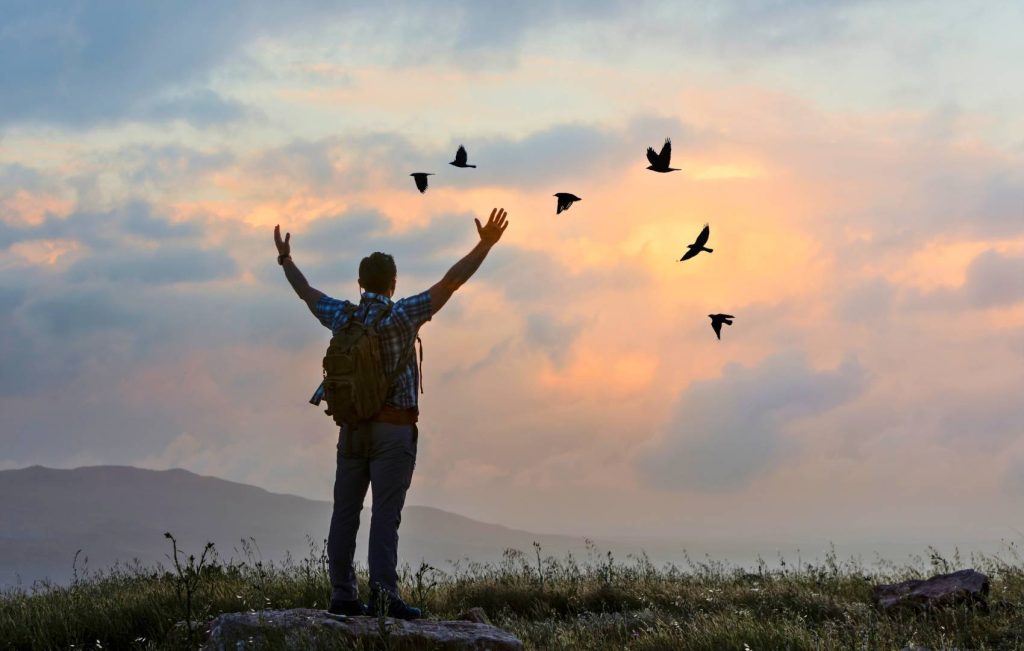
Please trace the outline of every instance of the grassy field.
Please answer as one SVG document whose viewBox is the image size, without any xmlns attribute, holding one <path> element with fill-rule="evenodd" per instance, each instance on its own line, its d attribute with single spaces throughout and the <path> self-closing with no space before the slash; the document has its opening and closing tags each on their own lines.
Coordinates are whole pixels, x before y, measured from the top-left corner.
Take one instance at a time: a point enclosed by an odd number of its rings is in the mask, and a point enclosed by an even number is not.
<svg viewBox="0 0 1024 651">
<path fill-rule="evenodd" d="M 472 606 L 483 607 L 495 624 L 520 636 L 528 649 L 735 650 L 898 649 L 916 644 L 934 649 L 1024 649 L 1024 563 L 1013 543 L 1001 555 L 945 559 L 932 550 L 903 564 L 841 560 L 830 554 L 819 564 L 759 566 L 752 571 L 709 560 L 691 560 L 683 566 L 656 567 L 644 558 L 615 559 L 593 548 L 586 559 L 546 557 L 539 546 L 525 553 L 510 549 L 499 564 L 456 563 L 445 571 L 426 566 L 403 569 L 403 595 L 433 618 L 450 618 Z M 323 607 L 330 592 L 323 549 L 312 546 L 307 557 L 272 566 L 262 562 L 251 541 L 242 562 L 221 562 L 213 548 L 177 553 L 178 563 L 159 568 L 125 566 L 77 577 L 69 587 L 39 585 L 0 597 L 0 648 L 29 649 L 194 649 L 202 643 L 204 623 L 218 613 L 272 608 Z M 883 615 L 870 605 L 871 584 L 926 576 L 972 566 L 990 576 L 992 589 L 987 610 L 964 606 L 940 611 Z M 192 632 L 185 623 L 189 610 L 198 624 Z M 176 548 L 169 539 L 169 562 Z"/>
</svg>

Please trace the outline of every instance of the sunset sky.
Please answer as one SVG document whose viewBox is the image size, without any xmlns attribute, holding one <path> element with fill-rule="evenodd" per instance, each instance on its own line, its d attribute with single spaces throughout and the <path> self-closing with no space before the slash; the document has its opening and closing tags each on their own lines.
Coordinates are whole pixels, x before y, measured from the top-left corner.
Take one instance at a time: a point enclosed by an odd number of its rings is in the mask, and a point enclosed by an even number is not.
<svg viewBox="0 0 1024 651">
<path fill-rule="evenodd" d="M 473 219 L 503 205 L 511 225 L 478 273 L 423 330 L 425 383 L 416 474 L 407 500 L 522 529 L 586 534 L 773 539 L 919 538 L 951 541 L 1024 537 L 1024 44 L 1024 4 L 1012 2 L 845 2 L 738 0 L 711 3 L 581 2 L 291 2 L 66 3 L 4 2 L 0 24 L 0 468 L 118 464 L 190 470 L 318 499 L 330 499 L 337 431 L 323 411 L 308 404 L 330 334 L 293 293 L 275 259 L 273 225 L 291 232 L 292 257 L 314 287 L 339 298 L 355 299 L 358 261 L 376 249 L 396 256 L 399 297 L 428 289 L 477 239 Z M 670 137 L 674 147 L 672 175 L 648 172 L 644 151 Z M 677 262 L 706 221 L 715 253 Z M 706 315 L 715 311 L 737 315 L 717 342 Z M 584 199 L 556 217 L 553 193 L 573 192 Z M 463 143 L 476 170 L 446 165 Z M 421 196 L 408 173 L 437 172 Z"/>
</svg>

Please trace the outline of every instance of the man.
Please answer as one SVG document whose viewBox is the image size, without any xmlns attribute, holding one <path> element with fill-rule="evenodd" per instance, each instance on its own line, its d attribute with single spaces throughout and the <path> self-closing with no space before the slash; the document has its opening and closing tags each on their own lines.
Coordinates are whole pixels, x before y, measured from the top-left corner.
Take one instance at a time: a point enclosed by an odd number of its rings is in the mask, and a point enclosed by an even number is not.
<svg viewBox="0 0 1024 651">
<path fill-rule="evenodd" d="M 294 290 L 323 325 L 336 332 L 351 318 L 370 323 L 377 321 L 385 370 L 393 378 L 383 409 L 366 423 L 341 426 L 339 433 L 333 512 L 328 540 L 329 572 L 332 588 L 329 612 L 342 615 L 380 614 L 407 619 L 419 618 L 421 611 L 402 602 L 397 587 L 397 550 L 399 522 L 415 464 L 418 433 L 417 387 L 421 379 L 412 351 L 419 328 L 447 303 L 453 292 L 473 275 L 509 224 L 504 209 L 493 209 L 485 226 L 474 219 L 480 239 L 476 246 L 427 291 L 393 302 L 398 273 L 392 256 L 377 252 L 363 259 L 359 268 L 360 303 L 353 313 L 351 302 L 332 298 L 311 287 L 290 257 L 290 232 L 282 240 L 279 226 L 275 226 L 274 237 L 284 274 Z M 359 518 L 368 486 L 373 488 L 368 561 L 371 592 L 369 609 L 359 601 L 353 562 Z M 323 395 L 323 384 L 309 401 L 318 405 Z"/>
</svg>

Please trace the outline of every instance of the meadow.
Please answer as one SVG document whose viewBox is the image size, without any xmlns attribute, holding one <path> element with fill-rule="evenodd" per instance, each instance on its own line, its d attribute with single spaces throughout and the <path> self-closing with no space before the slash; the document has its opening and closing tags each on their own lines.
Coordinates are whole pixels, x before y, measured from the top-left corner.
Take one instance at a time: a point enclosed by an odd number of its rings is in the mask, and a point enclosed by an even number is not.
<svg viewBox="0 0 1024 651">
<path fill-rule="evenodd" d="M 538 545 L 526 552 L 508 549 L 499 563 L 454 562 L 444 570 L 425 565 L 402 567 L 402 593 L 410 603 L 421 606 L 429 618 L 452 618 L 471 607 L 482 607 L 494 624 L 519 636 L 527 649 L 732 650 L 884 650 L 918 646 L 934 649 L 1024 649 L 1024 564 L 1017 545 L 1009 542 L 1000 554 L 945 558 L 931 548 L 901 564 L 883 560 L 839 559 L 833 551 L 819 562 L 790 564 L 783 558 L 743 568 L 707 558 L 658 567 L 642 556 L 617 559 L 591 546 L 586 558 L 546 556 Z M 311 543 L 307 556 L 275 564 L 262 562 L 256 541 L 244 541 L 240 560 L 222 560 L 212 546 L 186 553 L 169 537 L 167 567 L 143 567 L 135 563 L 96 572 L 78 572 L 67 586 L 44 584 L 7 591 L 0 598 L 0 649 L 184 649 L 201 647 L 206 623 L 217 613 L 300 607 L 323 608 L 330 593 L 323 546 Z M 871 585 L 927 576 L 972 566 L 990 577 L 991 589 L 987 607 L 967 606 L 886 614 L 871 605 Z M 388 648 L 386 635 L 359 648 Z"/>
</svg>

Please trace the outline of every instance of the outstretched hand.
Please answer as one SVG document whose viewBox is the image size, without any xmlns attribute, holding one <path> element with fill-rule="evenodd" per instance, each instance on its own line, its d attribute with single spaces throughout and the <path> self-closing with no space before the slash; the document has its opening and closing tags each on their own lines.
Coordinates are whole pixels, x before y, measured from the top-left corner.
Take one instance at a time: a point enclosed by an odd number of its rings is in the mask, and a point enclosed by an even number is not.
<svg viewBox="0 0 1024 651">
<path fill-rule="evenodd" d="M 280 256 L 290 255 L 290 232 L 287 232 L 283 241 L 280 234 L 280 226 L 276 224 L 274 231 L 274 241 Z"/>
<path fill-rule="evenodd" d="M 508 225 L 507 214 L 504 209 L 494 208 L 492 211 L 486 225 L 481 225 L 479 219 L 474 218 L 481 241 L 488 245 L 492 245 L 498 242 Z"/>
</svg>

